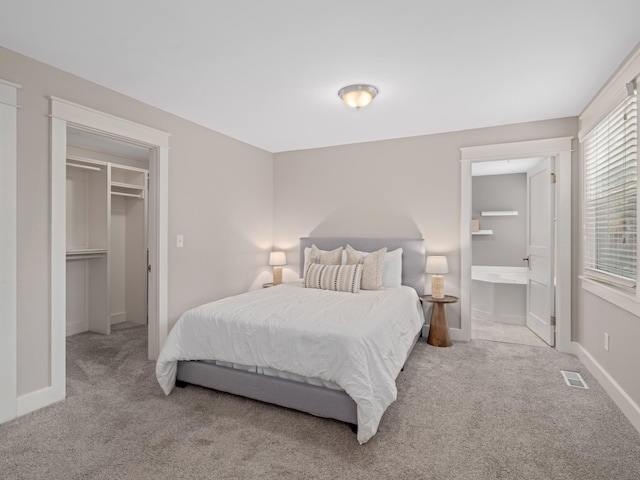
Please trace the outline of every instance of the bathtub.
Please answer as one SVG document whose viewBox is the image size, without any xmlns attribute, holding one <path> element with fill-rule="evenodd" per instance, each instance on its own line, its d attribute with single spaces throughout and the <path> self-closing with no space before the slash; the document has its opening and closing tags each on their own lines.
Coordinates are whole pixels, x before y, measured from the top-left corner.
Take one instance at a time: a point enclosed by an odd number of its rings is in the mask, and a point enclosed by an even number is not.
<svg viewBox="0 0 640 480">
<path fill-rule="evenodd" d="M 472 318 L 516 325 L 526 325 L 526 290 L 528 270 L 526 267 L 488 266 L 472 266 Z"/>
</svg>

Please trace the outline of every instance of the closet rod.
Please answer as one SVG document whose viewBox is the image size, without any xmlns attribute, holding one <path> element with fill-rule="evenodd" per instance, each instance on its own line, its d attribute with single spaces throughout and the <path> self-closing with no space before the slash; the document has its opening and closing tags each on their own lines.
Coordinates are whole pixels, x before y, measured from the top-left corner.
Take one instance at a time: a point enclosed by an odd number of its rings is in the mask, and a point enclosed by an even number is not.
<svg viewBox="0 0 640 480">
<path fill-rule="evenodd" d="M 67 162 L 66 165 L 72 167 L 73 167 L 90 170 L 95 171 L 101 171 L 102 169 L 98 167 L 91 166 L 78 164 L 70 163 Z"/>
<path fill-rule="evenodd" d="M 143 195 L 141 194 L 133 194 L 121 192 L 112 191 L 111 194 L 114 195 L 124 196 L 128 197 L 139 198 L 143 198 Z"/>
<path fill-rule="evenodd" d="M 66 259 L 67 261 L 84 260 L 89 259 L 104 258 L 104 254 L 88 254 L 84 255 L 80 254 L 81 255 L 67 255 Z"/>
</svg>

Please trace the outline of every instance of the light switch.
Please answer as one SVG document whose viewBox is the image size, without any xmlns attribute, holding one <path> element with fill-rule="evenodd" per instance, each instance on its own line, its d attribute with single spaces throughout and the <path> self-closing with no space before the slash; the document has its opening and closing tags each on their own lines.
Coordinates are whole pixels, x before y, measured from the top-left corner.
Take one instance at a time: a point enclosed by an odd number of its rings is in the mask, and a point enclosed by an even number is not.
<svg viewBox="0 0 640 480">
<path fill-rule="evenodd" d="M 176 240 L 176 247 L 179 248 L 183 248 L 184 244 L 184 235 L 180 234 L 178 234 Z"/>
</svg>

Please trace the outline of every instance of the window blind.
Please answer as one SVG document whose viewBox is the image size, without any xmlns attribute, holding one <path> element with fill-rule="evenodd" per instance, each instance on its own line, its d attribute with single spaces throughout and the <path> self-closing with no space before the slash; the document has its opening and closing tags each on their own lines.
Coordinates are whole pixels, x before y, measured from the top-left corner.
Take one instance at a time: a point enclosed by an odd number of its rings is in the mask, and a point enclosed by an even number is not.
<svg viewBox="0 0 640 480">
<path fill-rule="evenodd" d="M 629 288 L 635 287 L 637 276 L 637 142 L 638 133 L 637 114 L 637 94 L 629 96 L 621 103 L 586 136 L 583 143 L 584 177 L 585 275 L 602 281 Z"/>
</svg>

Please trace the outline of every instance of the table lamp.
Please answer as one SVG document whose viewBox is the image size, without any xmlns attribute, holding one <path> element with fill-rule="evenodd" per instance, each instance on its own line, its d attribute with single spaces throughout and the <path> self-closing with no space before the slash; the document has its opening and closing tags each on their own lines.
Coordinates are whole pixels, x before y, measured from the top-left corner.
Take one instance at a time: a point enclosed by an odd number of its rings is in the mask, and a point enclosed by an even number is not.
<svg viewBox="0 0 640 480">
<path fill-rule="evenodd" d="M 440 299 L 444 298 L 444 281 L 443 274 L 449 273 L 448 264 L 446 256 L 428 256 L 426 263 L 426 273 L 432 273 L 432 297 L 436 299 Z"/>
<path fill-rule="evenodd" d="M 269 261 L 269 265 L 273 266 L 273 284 L 278 285 L 282 283 L 282 266 L 286 264 L 286 257 L 285 252 L 279 251 L 270 252 Z"/>
</svg>

